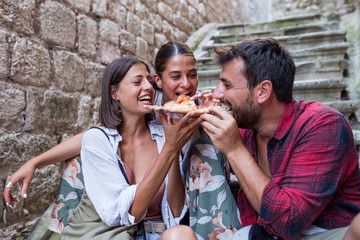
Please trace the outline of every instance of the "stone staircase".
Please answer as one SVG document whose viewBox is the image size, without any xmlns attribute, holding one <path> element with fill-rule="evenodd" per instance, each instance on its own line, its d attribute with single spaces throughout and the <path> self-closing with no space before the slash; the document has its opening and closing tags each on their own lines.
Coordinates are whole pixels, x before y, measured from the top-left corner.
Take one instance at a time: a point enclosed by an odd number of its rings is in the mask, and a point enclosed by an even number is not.
<svg viewBox="0 0 360 240">
<path fill-rule="evenodd" d="M 247 38 L 266 37 L 272 37 L 285 44 L 293 57 L 296 65 L 297 71 L 295 78 L 294 89 L 294 98 L 297 100 L 303 99 L 307 101 L 319 101 L 342 112 L 349 120 L 353 126 L 354 136 L 358 152 L 360 151 L 360 132 L 359 123 L 355 116 L 359 103 L 357 100 L 349 99 L 347 92 L 347 88 L 349 84 L 347 79 L 348 71 L 347 49 L 349 45 L 346 41 L 346 32 L 341 29 L 337 15 L 333 14 L 326 16 L 318 14 L 305 15 L 280 19 L 268 23 L 252 24 L 215 24 L 206 26 L 203 34 L 196 34 L 193 36 L 203 36 L 202 41 L 196 40 L 190 38 L 187 42 L 193 49 L 198 62 L 199 84 L 199 89 L 213 88 L 218 84 L 219 80 L 220 67 L 212 61 L 213 48 L 235 44 Z M 197 43 L 195 48 L 193 43 Z"/>
</svg>

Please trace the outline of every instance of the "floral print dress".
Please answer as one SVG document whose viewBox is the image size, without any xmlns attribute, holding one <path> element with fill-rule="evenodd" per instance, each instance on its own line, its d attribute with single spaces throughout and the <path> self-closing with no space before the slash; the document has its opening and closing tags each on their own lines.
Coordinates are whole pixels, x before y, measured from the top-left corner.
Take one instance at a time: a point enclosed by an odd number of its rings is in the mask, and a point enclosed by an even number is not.
<svg viewBox="0 0 360 240">
<path fill-rule="evenodd" d="M 194 141 L 189 150 L 183 166 L 186 178 L 186 203 L 189 208 L 190 221 L 190 225 L 197 235 L 198 240 L 207 239 L 214 239 L 225 240 L 231 239 L 236 231 L 242 227 L 238 207 L 229 186 L 230 172 L 230 166 L 225 155 L 217 150 L 213 145 L 209 137 L 208 138 L 203 132 L 201 137 Z"/>
</svg>

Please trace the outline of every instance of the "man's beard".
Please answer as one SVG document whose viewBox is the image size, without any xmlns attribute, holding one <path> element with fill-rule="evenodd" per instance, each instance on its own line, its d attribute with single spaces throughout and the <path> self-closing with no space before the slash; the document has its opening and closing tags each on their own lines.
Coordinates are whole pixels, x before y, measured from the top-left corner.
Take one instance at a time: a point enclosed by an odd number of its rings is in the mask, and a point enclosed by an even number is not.
<svg viewBox="0 0 360 240">
<path fill-rule="evenodd" d="M 261 117 L 261 111 L 259 107 L 255 105 L 252 99 L 250 94 L 249 94 L 242 106 L 238 107 L 239 106 L 232 106 L 233 116 L 236 121 L 239 128 L 254 129 L 256 124 L 258 123 Z"/>
</svg>

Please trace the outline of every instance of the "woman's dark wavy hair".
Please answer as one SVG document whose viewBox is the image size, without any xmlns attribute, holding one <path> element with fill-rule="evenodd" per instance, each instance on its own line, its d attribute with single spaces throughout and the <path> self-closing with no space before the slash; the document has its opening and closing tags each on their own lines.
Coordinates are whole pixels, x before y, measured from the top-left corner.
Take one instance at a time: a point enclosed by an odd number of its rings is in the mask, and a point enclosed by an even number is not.
<svg viewBox="0 0 360 240">
<path fill-rule="evenodd" d="M 119 84 L 123 79 L 132 66 L 136 64 L 143 64 L 147 69 L 150 74 L 150 70 L 148 66 L 144 61 L 139 58 L 132 56 L 117 59 L 110 63 L 106 68 L 103 76 L 102 85 L 102 93 L 100 106 L 99 111 L 99 116 L 101 125 L 110 128 L 117 128 L 121 125 L 123 121 L 121 112 L 120 103 L 112 98 L 111 93 L 111 86 L 118 88 Z M 149 112 L 145 117 L 147 121 L 153 119 L 153 114 Z"/>
<path fill-rule="evenodd" d="M 296 71 L 295 65 L 293 60 L 286 48 L 276 40 L 272 38 L 260 38 L 256 39 L 252 39 L 246 40 L 228 49 L 220 48 L 215 50 L 217 63 L 223 65 L 238 57 L 242 58 L 245 63 L 245 66 L 243 70 L 243 74 L 247 80 L 248 89 L 251 90 L 263 81 L 268 79 L 272 82 L 275 95 L 278 101 L 287 103 L 292 101 L 293 97 L 292 93 L 295 73 Z"/>
<path fill-rule="evenodd" d="M 161 46 L 159 50 L 156 55 L 155 62 L 155 70 L 161 79 L 162 78 L 162 74 L 165 70 L 168 63 L 170 59 L 176 56 L 181 55 L 193 57 L 195 62 L 196 62 L 196 60 L 192 51 L 185 43 L 173 40 Z"/>
</svg>

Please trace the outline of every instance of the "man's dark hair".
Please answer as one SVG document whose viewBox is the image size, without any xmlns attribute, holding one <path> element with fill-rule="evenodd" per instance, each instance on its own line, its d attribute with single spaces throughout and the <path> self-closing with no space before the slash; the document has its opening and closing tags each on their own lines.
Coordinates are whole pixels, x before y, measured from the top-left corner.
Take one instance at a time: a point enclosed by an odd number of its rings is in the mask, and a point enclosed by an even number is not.
<svg viewBox="0 0 360 240">
<path fill-rule="evenodd" d="M 243 74 L 247 80 L 248 89 L 251 90 L 263 81 L 269 79 L 272 83 L 274 92 L 277 99 L 279 101 L 287 103 L 292 101 L 292 93 L 295 73 L 296 71 L 295 65 L 293 60 L 286 48 L 276 40 L 272 38 L 260 38 L 256 39 L 243 40 L 241 43 L 233 46 L 229 49 L 219 48 L 215 50 L 217 63 L 223 65 L 236 58 L 241 58 L 244 62 Z"/>
</svg>

